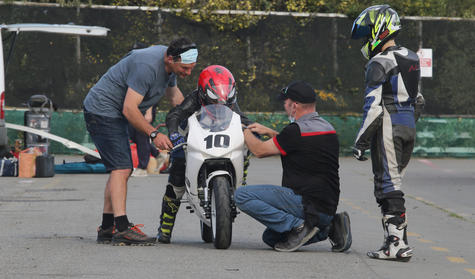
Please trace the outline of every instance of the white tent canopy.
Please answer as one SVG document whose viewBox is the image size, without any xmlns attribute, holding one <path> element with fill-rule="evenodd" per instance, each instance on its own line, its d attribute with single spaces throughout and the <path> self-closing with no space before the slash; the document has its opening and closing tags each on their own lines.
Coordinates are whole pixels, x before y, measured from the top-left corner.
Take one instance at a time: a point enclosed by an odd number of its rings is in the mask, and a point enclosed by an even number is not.
<svg viewBox="0 0 475 279">
<path fill-rule="evenodd" d="M 18 24 L 4 25 L 0 25 L 0 29 L 4 29 L 8 31 L 15 32 L 27 32 L 29 31 L 55 33 L 66 34 L 84 35 L 89 36 L 106 36 L 108 31 L 110 31 L 110 29 L 104 27 L 92 26 L 86 26 L 70 24 L 33 24 Z"/>
</svg>

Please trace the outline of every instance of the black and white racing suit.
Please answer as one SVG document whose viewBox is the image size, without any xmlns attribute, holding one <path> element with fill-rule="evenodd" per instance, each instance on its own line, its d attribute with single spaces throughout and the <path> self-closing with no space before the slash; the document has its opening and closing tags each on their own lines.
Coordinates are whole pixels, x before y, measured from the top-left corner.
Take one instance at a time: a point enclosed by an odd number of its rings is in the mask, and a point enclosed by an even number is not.
<svg viewBox="0 0 475 279">
<path fill-rule="evenodd" d="M 424 104 L 424 100 L 418 89 L 420 77 L 420 67 L 418 55 L 412 51 L 400 46 L 392 46 L 372 58 L 366 66 L 364 111 L 362 124 L 355 141 L 355 148 L 362 150 L 371 149 L 372 167 L 374 175 L 374 194 L 383 214 L 401 214 L 405 212 L 403 193 L 401 189 L 401 180 L 404 174 L 413 150 L 416 134 L 415 123 Z"/>
<path fill-rule="evenodd" d="M 170 135 L 176 132 L 179 132 L 179 127 L 195 112 L 199 110 L 203 104 L 196 89 L 192 93 L 185 97 L 184 101 L 179 105 L 170 110 L 166 117 L 166 124 L 169 134 Z M 175 194 L 171 192 L 171 189 L 167 189 L 167 195 L 172 197 L 181 198 L 181 196 L 184 192 L 185 182 L 185 159 L 183 150 L 179 150 L 171 154 L 171 163 L 170 173 L 168 181 L 175 190 Z M 241 116 L 241 122 L 246 126 L 252 123 L 240 110 L 237 101 L 230 106 L 230 108 Z"/>
</svg>

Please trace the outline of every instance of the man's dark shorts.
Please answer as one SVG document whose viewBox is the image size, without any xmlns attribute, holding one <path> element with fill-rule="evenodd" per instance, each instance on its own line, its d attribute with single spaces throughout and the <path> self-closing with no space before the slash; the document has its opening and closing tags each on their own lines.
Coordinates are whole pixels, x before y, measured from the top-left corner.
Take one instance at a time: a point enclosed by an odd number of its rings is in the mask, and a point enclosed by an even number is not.
<svg viewBox="0 0 475 279">
<path fill-rule="evenodd" d="M 84 116 L 87 129 L 99 153 L 107 171 L 110 171 L 120 169 L 131 169 L 133 168 L 128 131 L 128 123 L 126 119 L 120 118 L 111 118 L 90 113 L 84 110 Z"/>
</svg>

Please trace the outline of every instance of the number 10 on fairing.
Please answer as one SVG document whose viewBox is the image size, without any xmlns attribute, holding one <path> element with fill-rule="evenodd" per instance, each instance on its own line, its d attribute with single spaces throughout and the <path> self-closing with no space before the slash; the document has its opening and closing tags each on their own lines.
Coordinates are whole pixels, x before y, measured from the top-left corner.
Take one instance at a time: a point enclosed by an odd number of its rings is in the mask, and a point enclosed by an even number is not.
<svg viewBox="0 0 475 279">
<path fill-rule="evenodd" d="M 230 142 L 230 138 L 228 135 L 218 134 L 216 135 L 210 135 L 203 139 L 206 143 L 206 149 L 209 149 L 214 147 L 219 148 L 225 148 L 229 147 Z M 214 141 L 213 139 L 214 137 Z"/>
</svg>

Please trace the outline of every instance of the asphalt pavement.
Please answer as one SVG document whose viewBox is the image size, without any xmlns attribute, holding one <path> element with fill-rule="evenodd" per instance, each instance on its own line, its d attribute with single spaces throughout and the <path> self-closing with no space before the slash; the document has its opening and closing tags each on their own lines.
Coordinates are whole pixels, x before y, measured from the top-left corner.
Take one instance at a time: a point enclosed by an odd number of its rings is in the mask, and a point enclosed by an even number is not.
<svg viewBox="0 0 475 279">
<path fill-rule="evenodd" d="M 217 251 L 212 244 L 206 244 L 201 241 L 198 218 L 181 205 L 171 243 L 147 247 L 124 247 L 95 244 L 96 229 L 101 220 L 104 186 L 107 179 L 107 174 L 58 174 L 51 178 L 0 178 L 0 278 L 274 278 L 475 278 L 475 208 L 473 200 L 475 196 L 475 159 L 430 159 L 412 158 L 403 185 L 406 197 L 409 243 L 414 249 L 415 256 L 407 263 L 380 261 L 367 258 L 366 251 L 381 247 L 383 239 L 379 209 L 374 201 L 370 162 L 359 162 L 351 158 L 340 158 L 341 200 L 338 211 L 346 211 L 350 214 L 353 236 L 353 246 L 347 253 L 332 253 L 329 241 L 312 244 L 292 253 L 275 252 L 261 242 L 262 225 L 243 213 L 239 214 L 233 226 L 233 238 L 231 248 Z M 130 178 L 127 209 L 130 222 L 145 224 L 143 230 L 150 235 L 156 235 L 162 198 L 167 180 L 166 174 L 139 178 Z M 281 168 L 279 157 L 252 160 L 248 179 L 249 184 L 280 184 Z M 82 161 L 78 156 L 57 156 L 56 161 Z"/>
</svg>

